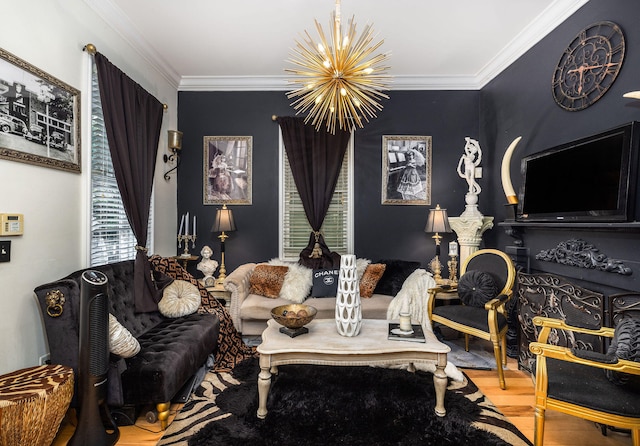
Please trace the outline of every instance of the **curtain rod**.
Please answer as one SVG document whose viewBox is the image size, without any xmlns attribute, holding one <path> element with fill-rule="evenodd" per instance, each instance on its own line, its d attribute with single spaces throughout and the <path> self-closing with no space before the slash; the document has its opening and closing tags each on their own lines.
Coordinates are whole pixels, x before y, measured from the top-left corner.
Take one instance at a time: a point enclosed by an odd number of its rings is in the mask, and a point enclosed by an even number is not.
<svg viewBox="0 0 640 446">
<path fill-rule="evenodd" d="M 90 44 L 86 44 L 83 48 L 83 51 L 85 51 L 89 54 L 93 56 L 97 53 L 97 49 L 92 43 L 88 43 Z M 165 103 L 163 103 L 163 110 L 166 112 L 168 109 L 168 105 Z"/>
</svg>

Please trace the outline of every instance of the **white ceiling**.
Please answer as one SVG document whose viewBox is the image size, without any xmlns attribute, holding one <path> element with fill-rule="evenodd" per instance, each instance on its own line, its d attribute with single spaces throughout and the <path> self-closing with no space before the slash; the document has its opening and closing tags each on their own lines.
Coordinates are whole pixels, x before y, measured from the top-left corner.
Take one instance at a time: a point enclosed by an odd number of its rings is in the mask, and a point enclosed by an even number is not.
<svg viewBox="0 0 640 446">
<path fill-rule="evenodd" d="M 105 21 L 141 52 L 141 57 L 146 59 L 180 90 L 284 90 L 288 88 L 284 69 L 293 67 L 287 62 L 296 40 L 301 41 L 305 30 L 316 40 L 315 18 L 327 31 L 336 0 L 85 0 Z M 360 33 L 366 24 L 371 24 L 377 35 L 376 41 L 385 40 L 380 52 L 389 52 L 390 75 L 394 78 L 392 89 L 479 89 L 589 0 L 341 0 L 342 23 L 354 16 Z"/>
</svg>

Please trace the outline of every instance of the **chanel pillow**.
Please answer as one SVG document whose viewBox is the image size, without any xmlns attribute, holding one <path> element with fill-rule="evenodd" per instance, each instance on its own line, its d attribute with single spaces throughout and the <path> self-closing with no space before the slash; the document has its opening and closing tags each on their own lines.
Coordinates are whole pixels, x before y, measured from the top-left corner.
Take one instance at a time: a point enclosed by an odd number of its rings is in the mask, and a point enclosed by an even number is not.
<svg viewBox="0 0 640 446">
<path fill-rule="evenodd" d="M 109 313 L 109 348 L 111 353 L 126 358 L 130 358 L 136 355 L 140 350 L 140 345 L 136 338 L 123 326 L 119 323 L 116 317 Z"/>
<path fill-rule="evenodd" d="M 497 286 L 492 276 L 488 273 L 476 270 L 472 270 L 467 272 L 459 279 L 458 286 L 458 295 L 460 299 L 465 305 L 477 307 L 484 307 L 485 303 L 497 296 L 498 292 Z"/>
<path fill-rule="evenodd" d="M 330 269 L 313 269 L 313 286 L 311 294 L 312 297 L 335 297 L 337 293 L 339 274 L 339 268 L 334 268 Z"/>
<path fill-rule="evenodd" d="M 175 280 L 164 289 L 162 298 L 158 304 L 158 309 L 163 316 L 171 318 L 176 318 L 191 314 L 197 311 L 201 303 L 201 296 L 198 287 L 189 282 L 182 280 Z"/>
</svg>

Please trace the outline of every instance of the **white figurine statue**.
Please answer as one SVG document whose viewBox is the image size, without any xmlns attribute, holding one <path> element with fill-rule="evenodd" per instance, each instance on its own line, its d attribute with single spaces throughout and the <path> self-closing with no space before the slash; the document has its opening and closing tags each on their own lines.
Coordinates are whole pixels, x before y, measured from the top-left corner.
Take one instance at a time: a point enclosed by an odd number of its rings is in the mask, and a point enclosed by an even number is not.
<svg viewBox="0 0 640 446">
<path fill-rule="evenodd" d="M 213 253 L 212 249 L 208 246 L 204 246 L 201 251 L 202 260 L 198 264 L 196 268 L 204 274 L 204 282 L 205 286 L 214 286 L 215 282 L 215 277 L 214 279 L 213 274 L 218 267 L 218 263 L 216 260 L 212 260 L 211 257 Z"/>
<path fill-rule="evenodd" d="M 480 194 L 481 188 L 479 184 L 475 181 L 476 175 L 476 169 L 480 164 L 482 157 L 482 152 L 478 141 L 466 136 L 466 143 L 464 149 L 464 153 L 461 157 L 457 169 L 459 176 L 467 181 L 469 186 L 468 193 L 476 196 Z"/>
</svg>

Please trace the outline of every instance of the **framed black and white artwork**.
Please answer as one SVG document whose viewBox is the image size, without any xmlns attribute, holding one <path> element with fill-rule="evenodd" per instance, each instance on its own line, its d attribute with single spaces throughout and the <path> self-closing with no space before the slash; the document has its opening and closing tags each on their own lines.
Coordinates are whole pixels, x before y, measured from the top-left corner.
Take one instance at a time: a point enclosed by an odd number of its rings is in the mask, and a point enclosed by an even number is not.
<svg viewBox="0 0 640 446">
<path fill-rule="evenodd" d="M 382 192 L 381 203 L 399 205 L 431 205 L 431 184 L 432 136 L 409 136 L 383 135 L 382 140 Z"/>
<path fill-rule="evenodd" d="M 223 204 L 248 205 L 252 204 L 252 136 L 203 136 L 203 204 Z"/>
<path fill-rule="evenodd" d="M 81 169 L 80 158 L 81 154 L 80 141 L 80 92 L 76 89 L 12 54 L 0 49 L 0 158 L 79 173 Z"/>
</svg>

